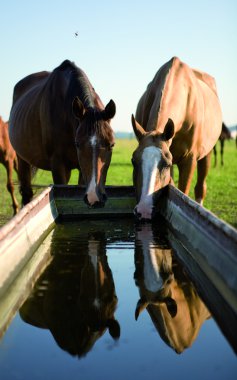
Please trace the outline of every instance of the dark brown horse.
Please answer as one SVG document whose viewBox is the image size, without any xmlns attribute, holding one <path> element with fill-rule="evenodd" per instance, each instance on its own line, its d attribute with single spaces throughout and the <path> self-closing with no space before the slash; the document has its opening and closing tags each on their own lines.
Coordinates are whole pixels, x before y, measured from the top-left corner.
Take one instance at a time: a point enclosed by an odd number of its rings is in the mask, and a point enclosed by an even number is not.
<svg viewBox="0 0 237 380">
<path fill-rule="evenodd" d="M 224 153 L 224 146 L 225 140 L 227 140 L 231 139 L 231 134 L 229 130 L 223 121 L 222 126 L 222 128 L 221 133 L 219 137 L 220 144 L 221 148 L 220 153 L 221 151 L 221 163 L 222 167 L 224 165 L 224 161 L 223 157 Z M 213 149 L 214 157 L 214 165 L 216 168 L 217 162 L 217 155 L 216 144 Z"/>
<path fill-rule="evenodd" d="M 133 178 L 138 203 L 135 209 L 135 213 L 139 219 L 151 219 L 153 208 L 153 194 L 171 182 L 171 169 L 173 164 L 177 164 L 179 171 L 179 181 L 178 186 L 185 194 L 189 193 L 192 178 L 196 165 L 198 173 L 195 189 L 195 198 L 197 202 L 202 203 L 206 192 L 205 180 L 210 166 L 210 154 L 221 132 L 222 116 L 214 79 L 207 74 L 191 68 L 175 57 L 160 68 L 138 103 L 136 114 L 136 120 L 132 115 L 132 125 L 139 144 L 133 155 L 132 161 L 134 166 Z"/>
<path fill-rule="evenodd" d="M 10 142 L 9 138 L 8 127 L 8 123 L 3 121 L 3 120 L 0 115 L 0 163 L 2 163 L 6 169 L 7 173 L 7 189 L 9 192 L 11 196 L 12 200 L 12 205 L 14 213 L 15 215 L 18 211 L 18 203 L 16 198 L 14 194 L 14 187 L 12 177 L 14 168 L 17 173 L 17 166 L 18 168 L 16 154 Z"/>
<path fill-rule="evenodd" d="M 110 163 L 114 141 L 113 133 L 110 124 L 110 120 L 115 114 L 115 103 L 111 100 L 105 108 L 85 73 L 73 63 L 67 60 L 51 72 L 45 71 L 29 75 L 16 84 L 14 89 L 13 102 L 10 116 L 9 127 L 10 140 L 17 153 L 19 162 L 19 179 L 23 205 L 29 202 L 33 195 L 31 185 L 31 166 L 52 172 L 54 184 L 67 184 L 70 178 L 71 170 L 78 167 L 80 173 L 79 184 L 85 184 L 86 188 L 85 195 L 85 202 L 90 206 L 95 207 L 104 205 L 106 198 L 104 187 L 108 168 Z"/>
<path fill-rule="evenodd" d="M 120 324 L 115 318 L 115 311 L 118 302 L 111 270 L 109 266 L 106 254 L 106 238 L 102 230 L 94 233 L 95 234 L 79 232 L 77 227 L 76 238 L 81 237 L 85 245 L 77 252 L 72 249 L 66 252 L 63 248 L 67 241 L 62 238 L 62 233 L 59 229 L 60 246 L 52 243 L 50 253 L 53 260 L 37 281 L 31 295 L 21 308 L 20 315 L 25 322 L 40 328 L 49 329 L 58 345 L 64 350 L 75 356 L 81 357 L 86 355 L 107 330 L 113 339 L 118 339 L 120 335 Z M 57 230 L 55 230 L 52 239 L 57 241 Z"/>
</svg>

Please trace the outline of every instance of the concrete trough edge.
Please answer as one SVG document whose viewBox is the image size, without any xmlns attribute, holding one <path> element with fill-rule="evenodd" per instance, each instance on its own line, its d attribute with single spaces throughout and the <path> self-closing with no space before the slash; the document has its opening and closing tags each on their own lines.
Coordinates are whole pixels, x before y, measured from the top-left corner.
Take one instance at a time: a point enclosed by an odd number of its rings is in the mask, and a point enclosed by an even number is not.
<svg viewBox="0 0 237 380">
<path fill-rule="evenodd" d="M 188 257 L 187 261 L 192 259 L 223 298 L 233 310 L 234 315 L 237 315 L 237 230 L 219 219 L 213 214 L 196 203 L 172 186 L 168 186 L 163 193 L 157 203 L 156 209 L 166 220 L 173 235 L 186 249 Z M 82 200 L 83 189 L 78 190 L 78 186 L 53 186 L 47 188 L 38 196 L 26 206 L 0 230 L 0 298 L 3 296 L 32 257 L 43 241 L 53 228 L 55 221 L 61 215 L 57 209 L 57 200 L 75 203 Z M 135 195 L 133 186 L 114 186 L 107 189 L 108 196 L 112 198 L 113 210 L 116 217 L 116 199 L 126 198 L 126 209 L 122 210 L 125 215 L 132 214 L 135 201 Z M 111 209 L 105 207 L 104 211 L 98 208 L 98 214 L 111 217 Z M 80 218 L 81 214 L 76 216 L 73 210 L 74 217 Z M 92 217 L 97 214 L 94 209 Z M 91 210 L 86 208 L 88 215 Z M 185 263 L 185 256 L 182 261 Z"/>
<path fill-rule="evenodd" d="M 5 293 L 7 289 L 24 267 L 27 262 L 32 256 L 41 243 L 53 227 L 57 215 L 57 211 L 55 208 L 54 200 L 50 198 L 51 187 L 47 187 L 42 193 L 21 209 L 22 210 L 0 229 L 0 297 Z"/>
<path fill-rule="evenodd" d="M 162 197 L 157 206 L 160 214 L 164 217 L 172 233 L 176 239 L 182 243 L 188 253 L 218 290 L 225 300 L 226 299 L 233 310 L 237 313 L 237 230 L 219 219 L 209 211 L 185 195 L 176 188 L 170 185 Z"/>
</svg>

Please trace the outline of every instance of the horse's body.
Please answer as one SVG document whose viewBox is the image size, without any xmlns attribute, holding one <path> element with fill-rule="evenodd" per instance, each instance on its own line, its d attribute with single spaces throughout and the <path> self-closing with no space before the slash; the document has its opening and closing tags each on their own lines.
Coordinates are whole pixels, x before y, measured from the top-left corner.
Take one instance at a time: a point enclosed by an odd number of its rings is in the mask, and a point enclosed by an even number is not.
<svg viewBox="0 0 237 380">
<path fill-rule="evenodd" d="M 104 187 L 108 168 L 111 160 L 112 148 L 114 143 L 113 134 L 110 124 L 110 119 L 115 115 L 115 105 L 112 100 L 105 108 L 92 86 L 84 72 L 71 62 L 67 60 L 51 72 L 45 71 L 29 75 L 15 85 L 13 97 L 13 103 L 10 116 L 9 127 L 10 140 L 17 153 L 19 162 L 19 180 L 23 204 L 27 203 L 32 199 L 31 178 L 31 166 L 51 171 L 54 183 L 59 184 L 67 184 L 70 178 L 71 170 L 75 168 L 79 169 L 81 174 L 79 184 L 86 184 L 86 191 L 85 200 L 90 206 L 103 205 L 106 199 Z"/>
<path fill-rule="evenodd" d="M 136 283 L 139 289 L 140 298 L 137 304 L 135 315 L 136 320 L 144 309 L 147 309 L 156 328 L 162 339 L 173 349 L 178 353 L 191 346 L 198 334 L 203 323 L 210 317 L 210 313 L 198 295 L 191 282 L 184 273 L 183 269 L 179 262 L 174 260 L 171 249 L 155 242 L 149 230 L 141 235 L 141 231 L 137 236 L 137 240 L 135 255 L 136 270 L 135 274 Z M 144 225 L 142 230 L 149 229 L 149 225 Z M 164 277 L 167 279 L 163 282 Z"/>
<path fill-rule="evenodd" d="M 0 116 L 0 163 L 2 163 L 6 169 L 7 173 L 7 189 L 11 195 L 14 214 L 16 214 L 18 210 L 18 203 L 16 198 L 14 194 L 14 187 L 12 178 L 13 170 L 14 169 L 15 169 L 17 173 L 17 160 L 16 153 L 13 148 L 10 142 L 9 137 L 8 127 L 8 123 L 3 121 L 3 120 Z"/>
<path fill-rule="evenodd" d="M 229 130 L 223 121 L 222 126 L 222 128 L 221 133 L 219 137 L 220 144 L 221 148 L 220 152 L 221 154 L 221 164 L 223 167 L 224 163 L 224 157 L 223 159 L 224 153 L 224 144 L 225 140 L 227 140 L 231 139 L 231 134 Z M 216 144 L 213 149 L 214 157 L 214 166 L 218 165 L 217 164 L 217 155 Z"/>
<path fill-rule="evenodd" d="M 215 80 L 207 74 L 194 70 L 175 57 L 160 68 L 138 103 L 136 114 L 136 120 L 132 115 L 132 123 L 135 134 L 139 142 L 139 146 L 133 154 L 134 174 L 134 184 L 136 191 L 138 204 L 134 210 L 140 219 L 152 219 L 153 194 L 171 182 L 171 168 L 173 164 L 177 164 L 179 171 L 179 182 L 177 187 L 187 195 L 189 191 L 193 174 L 197 164 L 198 177 L 195 189 L 195 199 L 201 204 L 205 196 L 206 189 L 205 180 L 210 164 L 210 154 L 220 134 L 222 122 L 221 110 L 216 90 Z"/>
</svg>

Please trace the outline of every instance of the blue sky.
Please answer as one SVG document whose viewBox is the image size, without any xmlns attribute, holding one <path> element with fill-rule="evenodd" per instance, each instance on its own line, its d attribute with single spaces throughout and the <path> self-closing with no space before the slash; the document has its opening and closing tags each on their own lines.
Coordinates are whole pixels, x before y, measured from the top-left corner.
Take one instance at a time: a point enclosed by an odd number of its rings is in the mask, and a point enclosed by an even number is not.
<svg viewBox="0 0 237 380">
<path fill-rule="evenodd" d="M 105 105 L 112 97 L 117 107 L 117 113 L 111 125 L 115 131 L 132 131 L 130 120 L 140 97 L 160 66 L 175 55 L 191 66 L 210 73 L 216 79 L 219 97 L 222 105 L 223 119 L 229 126 L 237 123 L 237 0 L 201 0 L 197 1 L 183 0 L 122 0 L 118 1 L 108 0 L 46 0 L 37 1 L 31 0 L 7 0 L 0 3 L 1 20 L 0 25 L 1 66 L 0 79 L 0 115 L 7 121 L 11 107 L 13 88 L 16 82 L 32 72 L 47 70 L 51 71 L 65 59 L 70 59 L 85 71 Z M 78 32 L 77 38 L 74 32 Z"/>
</svg>

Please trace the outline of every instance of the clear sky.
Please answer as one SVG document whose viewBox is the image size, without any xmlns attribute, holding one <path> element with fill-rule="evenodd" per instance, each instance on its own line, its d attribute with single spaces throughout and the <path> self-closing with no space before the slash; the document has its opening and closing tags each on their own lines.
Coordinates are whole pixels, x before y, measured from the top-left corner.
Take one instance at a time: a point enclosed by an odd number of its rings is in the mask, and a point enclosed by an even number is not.
<svg viewBox="0 0 237 380">
<path fill-rule="evenodd" d="M 13 89 L 16 82 L 32 72 L 47 70 L 51 71 L 65 59 L 73 60 L 76 65 L 85 71 L 104 104 L 112 98 L 117 105 L 117 112 L 112 124 L 114 131 L 131 131 L 131 114 L 135 112 L 138 100 L 161 65 L 168 61 L 173 56 L 177 56 L 191 66 L 207 72 L 215 77 L 222 107 L 223 119 L 227 125 L 237 125 L 237 0 L 117 0 L 6 0 L 0 2 L 0 45 L 1 49 L 0 94 L 0 115 L 8 121 L 11 106 Z"/>
</svg>

